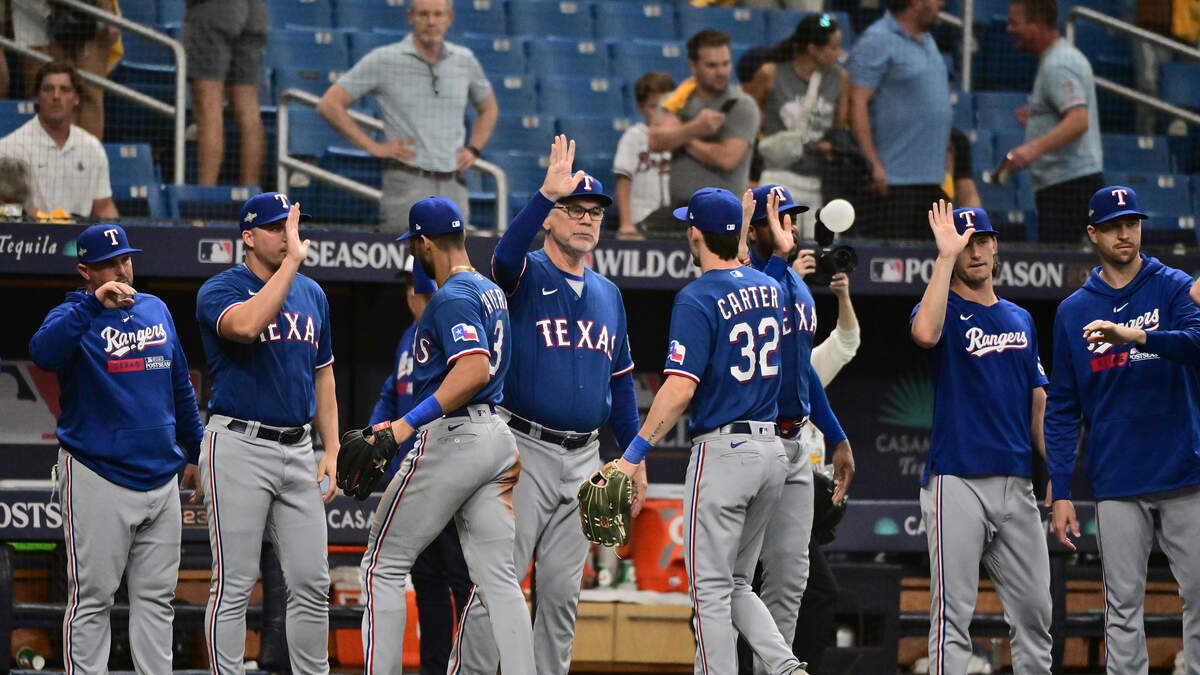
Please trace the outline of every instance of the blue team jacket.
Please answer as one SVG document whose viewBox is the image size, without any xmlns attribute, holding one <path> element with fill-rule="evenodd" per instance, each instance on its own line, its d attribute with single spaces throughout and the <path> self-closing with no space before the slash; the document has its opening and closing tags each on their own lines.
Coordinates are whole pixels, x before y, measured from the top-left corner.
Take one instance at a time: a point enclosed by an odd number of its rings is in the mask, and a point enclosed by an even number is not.
<svg viewBox="0 0 1200 675">
<path fill-rule="evenodd" d="M 60 416 L 57 429 L 58 440 L 83 464 L 111 482 L 143 492 L 160 486 L 173 478 L 186 460 L 176 441 L 187 451 L 188 462 L 197 462 L 203 430 L 186 361 L 172 318 L 163 301 L 146 293 L 135 294 L 132 308 L 107 310 L 93 295 L 76 291 L 68 293 L 65 301 L 49 313 L 28 346 L 33 360 L 40 368 L 56 372 L 60 386 Z"/>
<path fill-rule="evenodd" d="M 1061 303 L 1055 319 L 1053 361 L 1045 419 L 1045 443 L 1055 499 L 1070 499 L 1070 479 L 1075 467 L 1079 421 L 1085 423 L 1085 466 L 1096 499 L 1120 498 L 1166 491 L 1200 484 L 1200 381 L 1195 366 L 1200 363 L 1200 312 L 1188 296 L 1191 277 L 1143 254 L 1143 269 L 1127 286 L 1115 290 L 1100 278 L 1097 267 L 1082 287 Z M 1148 339 L 1143 347 L 1088 345 L 1081 328 L 1097 318 L 1146 329 Z"/>
</svg>

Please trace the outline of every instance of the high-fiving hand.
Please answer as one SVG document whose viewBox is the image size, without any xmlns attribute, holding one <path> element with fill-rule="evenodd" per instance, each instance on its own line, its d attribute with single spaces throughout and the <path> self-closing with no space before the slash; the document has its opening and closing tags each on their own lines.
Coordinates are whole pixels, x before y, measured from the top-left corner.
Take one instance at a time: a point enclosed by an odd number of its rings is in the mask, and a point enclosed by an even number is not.
<svg viewBox="0 0 1200 675">
<path fill-rule="evenodd" d="M 963 234 L 958 234 L 954 221 L 953 204 L 940 199 L 937 203 L 933 204 L 928 213 L 930 227 L 934 235 L 939 256 L 953 258 L 965 249 L 975 231 L 973 227 L 968 227 Z"/>
<path fill-rule="evenodd" d="M 768 192 L 767 201 L 767 222 L 771 232 L 775 255 L 786 260 L 794 245 L 794 234 L 791 228 L 783 227 L 779 213 L 779 193 L 773 189 Z"/>
<path fill-rule="evenodd" d="M 292 202 L 285 224 L 285 234 L 287 246 L 287 257 L 299 264 L 303 262 L 306 257 L 310 243 L 309 239 L 300 240 L 298 230 L 300 214 L 300 207 L 298 202 Z"/>
<path fill-rule="evenodd" d="M 546 176 L 540 191 L 547 199 L 554 202 L 572 193 L 578 186 L 585 175 L 583 171 L 572 172 L 572 167 L 575 154 L 575 142 L 560 134 L 555 137 L 550 153 Z"/>
</svg>

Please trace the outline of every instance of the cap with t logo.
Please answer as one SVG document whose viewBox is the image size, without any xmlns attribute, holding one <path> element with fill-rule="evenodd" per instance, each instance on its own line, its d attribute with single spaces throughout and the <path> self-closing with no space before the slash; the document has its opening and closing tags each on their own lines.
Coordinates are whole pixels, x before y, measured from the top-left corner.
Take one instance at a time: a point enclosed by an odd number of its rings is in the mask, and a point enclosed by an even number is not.
<svg viewBox="0 0 1200 675">
<path fill-rule="evenodd" d="M 284 193 L 274 192 L 257 194 L 245 202 L 241 210 L 239 221 L 241 230 L 248 230 L 260 226 L 286 219 L 288 215 L 292 204 Z M 300 223 L 309 220 L 309 214 L 300 213 Z"/>
<path fill-rule="evenodd" d="M 125 230 L 119 225 L 108 223 L 101 223 L 91 226 L 84 230 L 78 237 L 76 243 L 78 261 L 82 263 L 93 263 L 100 262 L 119 255 L 142 251 L 130 246 Z"/>
<path fill-rule="evenodd" d="M 1102 188 L 1093 194 L 1089 203 L 1089 224 L 1096 225 L 1126 215 L 1134 215 L 1144 219 L 1148 216 L 1139 209 L 1137 195 L 1133 189 L 1123 186 L 1115 185 Z"/>
</svg>

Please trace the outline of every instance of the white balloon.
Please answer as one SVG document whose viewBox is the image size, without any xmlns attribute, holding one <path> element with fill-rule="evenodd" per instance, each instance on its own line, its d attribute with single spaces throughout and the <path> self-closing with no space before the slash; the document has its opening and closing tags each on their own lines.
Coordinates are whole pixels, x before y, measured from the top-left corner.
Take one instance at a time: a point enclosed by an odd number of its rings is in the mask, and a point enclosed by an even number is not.
<svg viewBox="0 0 1200 675">
<path fill-rule="evenodd" d="M 837 233 L 843 232 L 850 228 L 855 218 L 855 210 L 851 203 L 844 199 L 839 199 L 830 200 L 820 211 L 820 221 L 831 231 Z"/>
</svg>

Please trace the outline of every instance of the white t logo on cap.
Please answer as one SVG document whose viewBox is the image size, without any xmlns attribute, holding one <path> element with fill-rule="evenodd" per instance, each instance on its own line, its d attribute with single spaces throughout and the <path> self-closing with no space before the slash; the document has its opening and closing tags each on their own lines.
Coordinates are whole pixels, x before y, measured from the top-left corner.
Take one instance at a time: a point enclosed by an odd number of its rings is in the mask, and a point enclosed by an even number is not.
<svg viewBox="0 0 1200 675">
<path fill-rule="evenodd" d="M 594 179 L 589 175 L 585 174 L 582 179 L 585 192 L 586 191 L 592 191 L 592 187 L 591 184 Z"/>
<path fill-rule="evenodd" d="M 283 209 L 290 209 L 290 203 L 287 197 L 281 193 L 277 193 L 273 196 L 280 201 Z"/>
<path fill-rule="evenodd" d="M 104 236 L 106 236 L 110 239 L 112 246 L 119 246 L 118 235 L 118 229 L 108 229 L 103 232 Z"/>
<path fill-rule="evenodd" d="M 784 202 L 788 201 L 788 196 L 782 186 L 774 186 L 770 189 L 769 193 L 775 195 L 779 203 L 781 204 Z"/>
<path fill-rule="evenodd" d="M 974 218 L 974 212 L 970 211 L 965 211 L 960 214 L 967 224 L 968 227 L 974 227 L 973 216 Z"/>
<path fill-rule="evenodd" d="M 1127 190 L 1123 189 L 1116 189 L 1111 192 L 1112 196 L 1117 197 L 1117 206 L 1125 206 L 1126 204 L 1125 198 L 1127 194 Z"/>
</svg>

